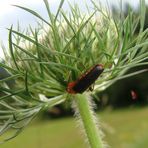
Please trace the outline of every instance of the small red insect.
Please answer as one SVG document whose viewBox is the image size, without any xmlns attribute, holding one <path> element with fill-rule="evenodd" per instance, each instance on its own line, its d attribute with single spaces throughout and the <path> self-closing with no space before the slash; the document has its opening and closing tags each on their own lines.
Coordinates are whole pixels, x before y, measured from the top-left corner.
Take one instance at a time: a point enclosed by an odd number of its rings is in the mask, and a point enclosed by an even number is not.
<svg viewBox="0 0 148 148">
<path fill-rule="evenodd" d="M 73 82 L 68 83 L 67 90 L 67 92 L 71 94 L 82 93 L 88 89 L 93 84 L 103 71 L 104 70 L 103 65 L 99 64 L 96 65 L 91 68 L 91 69 L 86 72 L 87 73 L 82 74 L 82 76 L 75 81 Z"/>
<path fill-rule="evenodd" d="M 133 90 L 131 90 L 131 96 L 133 100 L 136 100 L 138 97 L 137 93 Z"/>
</svg>

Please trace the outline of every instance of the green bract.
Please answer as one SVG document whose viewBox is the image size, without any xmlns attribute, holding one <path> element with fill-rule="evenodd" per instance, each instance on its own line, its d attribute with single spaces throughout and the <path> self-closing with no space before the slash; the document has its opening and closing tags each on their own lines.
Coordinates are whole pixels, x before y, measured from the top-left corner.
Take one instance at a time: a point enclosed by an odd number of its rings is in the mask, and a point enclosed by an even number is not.
<svg viewBox="0 0 148 148">
<path fill-rule="evenodd" d="M 124 78 L 146 71 L 144 70 L 132 73 L 127 75 L 123 75 L 129 68 L 148 64 L 145 59 L 148 59 L 148 29 L 143 30 L 144 22 L 144 17 L 141 17 L 145 15 L 145 2 L 141 0 L 141 6 L 140 17 L 139 17 L 135 18 L 133 11 L 129 11 L 127 18 L 122 18 L 115 20 L 109 12 L 105 12 L 98 4 L 92 1 L 93 9 L 86 13 L 82 13 L 80 8 L 76 5 L 72 6 L 69 3 L 70 12 L 63 12 L 62 7 L 64 0 L 62 0 L 56 14 L 51 13 L 47 0 L 44 1 L 48 14 L 49 18 L 45 19 L 36 12 L 27 8 L 16 6 L 30 13 L 39 19 L 39 25 L 37 29 L 29 28 L 27 29 L 30 31 L 22 32 L 18 30 L 14 30 L 12 26 L 9 30 L 9 51 L 4 48 L 5 58 L 4 63 L 0 63 L 0 67 L 4 68 L 11 76 L 0 80 L 0 94 L 1 92 L 0 101 L 0 133 L 1 135 L 10 129 L 16 132 L 10 137 L 4 137 L 4 141 L 11 139 L 18 134 L 39 111 L 45 107 L 51 107 L 64 101 L 69 98 L 73 99 L 72 95 L 66 93 L 66 88 L 68 83 L 75 80 L 84 72 L 96 64 L 103 64 L 105 69 L 102 75 L 96 82 L 94 91 L 89 93 L 94 93 L 97 91 L 102 91 L 116 81 L 120 79 Z M 138 34 L 134 33 L 138 23 L 140 23 L 140 30 Z M 7 82 L 11 80 L 14 80 L 12 88 L 9 86 Z"/>
</svg>

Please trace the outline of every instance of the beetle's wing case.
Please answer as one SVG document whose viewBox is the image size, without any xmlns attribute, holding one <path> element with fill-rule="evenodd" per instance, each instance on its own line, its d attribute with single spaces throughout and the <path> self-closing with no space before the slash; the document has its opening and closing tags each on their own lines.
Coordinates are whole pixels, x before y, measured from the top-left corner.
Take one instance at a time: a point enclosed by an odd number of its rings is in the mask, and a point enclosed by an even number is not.
<svg viewBox="0 0 148 148">
<path fill-rule="evenodd" d="M 90 70 L 85 73 L 77 80 L 68 84 L 67 91 L 72 94 L 81 93 L 82 93 L 90 87 L 100 75 L 102 73 L 104 69 L 102 65 L 100 64 L 98 64 L 96 65 L 90 69 Z"/>
</svg>

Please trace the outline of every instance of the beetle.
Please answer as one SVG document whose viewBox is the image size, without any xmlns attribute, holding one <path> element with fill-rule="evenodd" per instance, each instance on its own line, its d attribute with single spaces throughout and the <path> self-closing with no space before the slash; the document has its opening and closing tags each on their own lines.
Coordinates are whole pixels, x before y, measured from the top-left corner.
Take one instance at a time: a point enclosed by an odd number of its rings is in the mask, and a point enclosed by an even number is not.
<svg viewBox="0 0 148 148">
<path fill-rule="evenodd" d="M 86 72 L 83 74 L 75 81 L 68 83 L 67 90 L 67 91 L 69 94 L 73 94 L 82 93 L 88 89 L 92 87 L 89 87 L 92 85 L 101 74 L 104 70 L 103 65 L 101 64 L 97 64 L 94 66 Z"/>
</svg>

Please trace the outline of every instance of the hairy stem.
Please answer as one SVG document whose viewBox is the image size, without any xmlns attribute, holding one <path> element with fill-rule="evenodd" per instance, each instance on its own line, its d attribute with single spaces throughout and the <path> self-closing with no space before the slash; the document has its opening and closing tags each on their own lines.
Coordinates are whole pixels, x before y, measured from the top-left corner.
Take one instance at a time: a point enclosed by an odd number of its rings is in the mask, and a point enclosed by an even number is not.
<svg viewBox="0 0 148 148">
<path fill-rule="evenodd" d="M 88 139 L 88 141 L 90 145 L 91 148 L 103 148 L 103 143 L 101 137 L 101 130 L 100 132 L 96 123 L 96 117 L 94 116 L 94 112 L 93 112 L 91 103 L 87 95 L 85 94 L 78 94 L 75 99 L 76 105 L 76 113 L 82 121 L 83 127 L 84 127 L 84 131 Z"/>
</svg>

